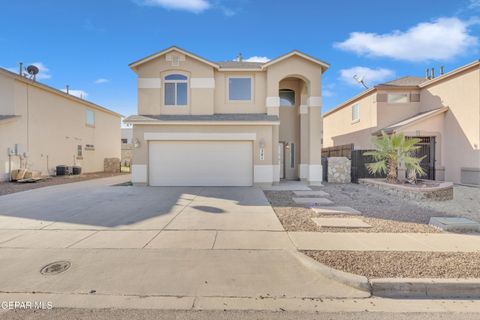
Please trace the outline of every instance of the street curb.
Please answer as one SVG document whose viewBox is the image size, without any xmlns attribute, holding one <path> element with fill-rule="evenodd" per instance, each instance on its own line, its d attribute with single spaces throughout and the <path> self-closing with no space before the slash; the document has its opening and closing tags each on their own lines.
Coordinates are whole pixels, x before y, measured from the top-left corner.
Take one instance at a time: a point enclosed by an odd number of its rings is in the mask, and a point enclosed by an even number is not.
<svg viewBox="0 0 480 320">
<path fill-rule="evenodd" d="M 372 291 L 368 278 L 362 276 L 349 273 L 335 269 L 325 265 L 306 255 L 300 252 L 295 250 L 296 251 L 290 251 L 292 255 L 296 258 L 305 266 L 318 272 L 324 276 L 349 286 L 368 293 L 371 295 Z"/>
<path fill-rule="evenodd" d="M 378 279 L 370 279 L 371 291 L 374 296 L 393 298 L 480 298 L 480 279 L 449 279 L 427 278 L 380 278 Z"/>
</svg>

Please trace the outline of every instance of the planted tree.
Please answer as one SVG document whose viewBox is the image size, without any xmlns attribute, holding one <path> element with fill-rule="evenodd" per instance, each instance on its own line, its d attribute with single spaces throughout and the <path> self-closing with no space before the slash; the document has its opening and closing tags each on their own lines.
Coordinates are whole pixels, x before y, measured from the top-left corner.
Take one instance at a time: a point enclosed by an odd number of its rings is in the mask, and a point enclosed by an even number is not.
<svg viewBox="0 0 480 320">
<path fill-rule="evenodd" d="M 409 179 L 412 182 L 416 182 L 416 177 L 419 176 L 425 175 L 425 172 L 419 163 L 426 157 L 415 157 L 415 151 L 421 147 L 416 145 L 421 139 L 413 138 L 407 138 L 402 134 L 393 134 L 389 135 L 382 131 L 382 136 L 374 141 L 375 149 L 374 151 L 365 152 L 364 155 L 371 156 L 375 162 L 366 164 L 368 171 L 372 174 L 386 174 L 387 176 L 386 180 L 390 183 L 398 183 L 397 167 L 402 164 L 406 167 Z"/>
</svg>

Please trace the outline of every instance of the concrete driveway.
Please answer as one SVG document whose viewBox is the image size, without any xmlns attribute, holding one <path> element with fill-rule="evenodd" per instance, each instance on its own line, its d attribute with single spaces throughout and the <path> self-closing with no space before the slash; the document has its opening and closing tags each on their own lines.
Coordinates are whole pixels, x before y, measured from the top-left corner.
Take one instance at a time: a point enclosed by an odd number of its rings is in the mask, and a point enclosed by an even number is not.
<svg viewBox="0 0 480 320">
<path fill-rule="evenodd" d="M 60 293 L 64 296 L 94 292 L 103 296 L 116 295 L 182 297 L 186 298 L 205 297 L 336 297 L 365 297 L 365 293 L 326 278 L 305 266 L 295 257 L 293 245 L 261 190 L 257 188 L 210 188 L 196 187 L 180 188 L 112 186 L 123 181 L 126 177 L 113 177 L 27 191 L 0 197 L 0 287 L 2 292 L 28 293 L 34 291 L 38 293 Z M 46 276 L 39 273 L 43 265 L 60 260 L 71 261 L 72 267 L 64 273 Z"/>
</svg>

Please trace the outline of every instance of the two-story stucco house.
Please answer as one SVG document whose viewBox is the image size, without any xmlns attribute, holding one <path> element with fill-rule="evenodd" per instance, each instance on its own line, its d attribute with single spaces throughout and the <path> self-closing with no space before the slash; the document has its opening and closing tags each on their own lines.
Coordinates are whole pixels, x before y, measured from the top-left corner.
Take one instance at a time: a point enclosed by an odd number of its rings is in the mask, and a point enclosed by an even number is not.
<svg viewBox="0 0 480 320">
<path fill-rule="evenodd" d="M 20 168 L 37 171 L 44 175 L 54 175 L 56 165 L 81 166 L 84 173 L 104 171 L 104 158 L 120 158 L 120 135 L 121 115 L 106 108 L 56 89 L 13 72 L 0 68 L 0 181 L 9 179 L 11 171 Z"/>
<path fill-rule="evenodd" d="M 282 179 L 301 179 L 312 184 L 322 182 L 321 149 L 322 128 L 321 107 L 321 75 L 330 67 L 327 63 L 295 50 L 265 63 L 257 63 L 241 61 L 213 62 L 174 46 L 130 64 L 131 69 L 138 75 L 138 115 L 128 117 L 125 122 L 133 124 L 133 136 L 134 152 L 132 170 L 133 183 L 155 186 L 246 186 L 277 183 Z"/>
<path fill-rule="evenodd" d="M 407 136 L 422 138 L 422 148 L 427 148 L 427 166 L 430 170 L 429 179 L 443 180 L 472 185 L 480 185 L 480 61 L 476 61 L 436 77 L 405 77 L 375 86 L 350 99 L 324 114 L 324 147 L 354 144 L 355 149 L 369 149 L 373 147 L 373 139 L 382 133 L 403 133 Z"/>
</svg>

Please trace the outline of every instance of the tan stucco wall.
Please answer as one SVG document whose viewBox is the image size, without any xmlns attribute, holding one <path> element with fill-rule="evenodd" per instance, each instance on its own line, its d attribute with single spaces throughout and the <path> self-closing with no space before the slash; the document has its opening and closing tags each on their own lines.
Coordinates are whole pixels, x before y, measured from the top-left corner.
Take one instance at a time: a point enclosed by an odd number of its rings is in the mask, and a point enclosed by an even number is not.
<svg viewBox="0 0 480 320">
<path fill-rule="evenodd" d="M 180 62 L 180 66 L 172 66 L 172 62 L 166 61 L 166 56 L 162 56 L 149 61 L 139 66 L 136 71 L 139 78 L 152 78 L 161 79 L 162 88 L 147 89 L 143 88 L 138 88 L 138 113 L 147 115 L 168 114 L 213 114 L 214 96 L 214 89 L 210 88 L 191 88 L 189 83 L 188 106 L 164 106 L 163 79 L 165 75 L 176 72 L 183 74 L 190 78 L 214 78 L 214 72 L 213 67 L 188 56 L 184 56 L 185 60 Z M 182 56 L 182 53 L 176 53 Z"/>
<path fill-rule="evenodd" d="M 331 114 L 329 114 L 323 117 L 324 129 L 323 127 L 324 147 L 328 147 L 346 144 L 354 143 L 357 148 L 361 149 L 366 148 L 370 148 L 372 144 L 372 138 L 371 133 L 377 130 L 378 127 L 377 112 L 376 93 L 375 91 L 358 100 L 353 102 L 341 109 Z M 356 122 L 352 122 L 352 106 L 357 104 L 359 105 L 360 121 Z"/>
<path fill-rule="evenodd" d="M 445 114 L 443 148 L 444 152 L 443 157 L 445 169 L 445 180 L 460 183 L 461 167 L 480 168 L 480 71 L 478 67 L 468 70 L 444 81 L 440 81 L 421 90 L 422 111 L 428 110 L 444 106 L 449 106 L 449 111 Z"/>
<path fill-rule="evenodd" d="M 16 121 L 3 124 L 0 124 L 0 178 L 6 179 L 8 175 L 8 162 L 7 149 L 19 144 L 28 155 L 27 161 L 29 170 L 38 170 L 45 174 L 53 174 L 56 165 L 81 165 L 83 172 L 92 172 L 103 171 L 103 164 L 104 158 L 120 158 L 120 117 L 85 105 L 76 101 L 31 85 L 0 75 L 0 85 L 8 81 L 7 87 L 13 87 L 13 104 L 14 114 L 20 116 Z M 85 123 L 85 109 L 93 110 L 95 114 L 95 128 L 87 127 Z M 82 145 L 83 151 L 83 160 L 76 159 L 77 145 Z M 19 162 L 17 157 L 12 157 L 12 169 L 18 168 Z M 94 152 L 85 150 L 85 144 L 91 144 L 95 146 Z M 4 113 L 3 106 L 0 113 Z"/>
</svg>

